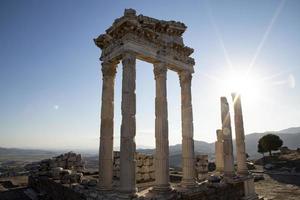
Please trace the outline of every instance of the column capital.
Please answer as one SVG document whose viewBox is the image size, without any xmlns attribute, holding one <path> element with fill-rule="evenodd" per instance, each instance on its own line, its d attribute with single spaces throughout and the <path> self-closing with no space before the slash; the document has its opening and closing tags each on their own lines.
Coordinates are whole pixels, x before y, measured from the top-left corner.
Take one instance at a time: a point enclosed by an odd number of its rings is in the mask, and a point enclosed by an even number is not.
<svg viewBox="0 0 300 200">
<path fill-rule="evenodd" d="M 192 73 L 188 71 L 180 71 L 179 73 L 178 71 L 180 83 L 180 84 L 182 88 L 182 85 L 186 83 L 190 83 L 192 78 Z"/>
<path fill-rule="evenodd" d="M 103 76 L 110 76 L 114 77 L 116 73 L 116 70 L 117 64 L 112 62 L 104 62 L 100 65 L 102 65 L 101 71 L 102 71 Z"/>
<path fill-rule="evenodd" d="M 159 63 L 155 63 L 154 66 L 153 73 L 154 71 L 155 79 L 156 79 L 160 76 L 166 76 L 167 68 L 166 63 L 158 62 Z"/>
</svg>

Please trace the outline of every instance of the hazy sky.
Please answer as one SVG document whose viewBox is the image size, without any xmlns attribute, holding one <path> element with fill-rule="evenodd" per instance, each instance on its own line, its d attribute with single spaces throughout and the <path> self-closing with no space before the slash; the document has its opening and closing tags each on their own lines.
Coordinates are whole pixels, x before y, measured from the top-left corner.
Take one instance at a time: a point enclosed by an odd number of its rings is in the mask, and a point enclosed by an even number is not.
<svg viewBox="0 0 300 200">
<path fill-rule="evenodd" d="M 11 147 L 44 148 L 80 148 L 89 149 L 98 148 L 99 140 L 101 93 L 102 84 L 99 58 L 100 50 L 93 44 L 93 39 L 106 30 L 116 18 L 122 16 L 125 8 L 133 8 L 137 10 L 137 14 L 141 14 L 159 19 L 180 21 L 185 23 L 188 28 L 184 35 L 185 44 L 195 49 L 193 56 L 196 62 L 192 85 L 194 120 L 194 139 L 211 142 L 215 140 L 215 130 L 221 126 L 219 96 L 226 95 L 231 104 L 230 91 L 231 85 L 242 86 L 242 101 L 246 134 L 271 130 L 277 130 L 300 125 L 300 19 L 300 1 L 296 0 L 202 1 L 139 1 L 123 1 L 109 0 L 105 1 L 31 0 L 24 1 L 12 0 L 1 0 L 0 6 L 0 146 Z M 153 68 L 150 64 L 137 61 L 137 132 L 136 141 L 138 146 L 154 146 L 154 101 L 155 87 Z M 177 73 L 168 71 L 168 80 L 169 138 L 171 144 L 181 143 L 180 88 Z M 115 146 L 119 146 L 121 115 L 121 67 L 119 67 L 116 78 L 115 99 Z M 249 68 L 249 76 L 236 78 L 234 74 L 244 73 Z M 233 79 L 242 82 L 236 84 Z"/>
</svg>

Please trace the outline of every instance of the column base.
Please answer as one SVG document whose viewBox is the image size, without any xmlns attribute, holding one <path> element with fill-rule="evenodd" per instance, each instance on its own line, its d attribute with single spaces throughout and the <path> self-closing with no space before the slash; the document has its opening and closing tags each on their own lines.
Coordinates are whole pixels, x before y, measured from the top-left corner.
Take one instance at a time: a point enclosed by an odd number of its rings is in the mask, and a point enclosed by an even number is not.
<svg viewBox="0 0 300 200">
<path fill-rule="evenodd" d="M 241 199 L 244 200 L 259 200 L 262 198 L 258 198 L 260 197 L 256 194 L 254 194 L 252 195 L 246 196 Z"/>
<path fill-rule="evenodd" d="M 249 175 L 249 171 L 247 170 L 243 170 L 245 171 L 238 171 L 237 174 L 241 176 L 248 176 Z"/>
<path fill-rule="evenodd" d="M 118 199 L 125 200 L 130 200 L 137 197 L 137 194 L 133 193 L 134 194 L 120 192 L 120 193 L 117 194 Z"/>
<path fill-rule="evenodd" d="M 157 185 L 153 186 L 153 189 L 152 187 L 151 192 L 158 193 L 164 193 L 172 191 L 172 189 L 170 185 L 171 184 L 167 184 L 163 185 Z"/>
<path fill-rule="evenodd" d="M 113 190 L 113 189 L 111 186 L 110 188 L 102 186 L 98 186 L 98 188 L 97 189 L 102 192 L 103 191 L 104 192 L 108 192 Z"/>
<path fill-rule="evenodd" d="M 129 195 L 133 194 L 137 194 L 135 193 L 139 190 L 137 188 L 133 189 L 121 189 L 121 188 L 117 191 L 121 194 Z"/>
<path fill-rule="evenodd" d="M 223 172 L 224 178 L 228 178 L 231 179 L 237 175 L 233 172 L 224 172 L 226 171 Z"/>
<path fill-rule="evenodd" d="M 180 187 L 189 188 L 195 188 L 197 185 L 196 181 L 193 179 L 184 179 L 182 180 L 180 185 L 182 186 Z"/>
</svg>

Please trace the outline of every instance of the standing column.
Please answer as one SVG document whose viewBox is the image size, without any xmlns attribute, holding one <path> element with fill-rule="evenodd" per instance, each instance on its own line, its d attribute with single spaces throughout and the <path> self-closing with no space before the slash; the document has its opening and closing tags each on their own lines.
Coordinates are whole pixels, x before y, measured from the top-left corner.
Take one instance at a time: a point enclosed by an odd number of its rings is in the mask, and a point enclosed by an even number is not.
<svg viewBox="0 0 300 200">
<path fill-rule="evenodd" d="M 136 174 L 135 170 L 136 166 L 135 154 L 136 148 L 135 140 L 136 130 L 136 122 L 135 118 L 136 110 L 136 96 L 135 92 L 136 84 L 136 59 L 134 53 L 128 52 L 124 54 L 122 61 L 123 66 L 122 85 L 122 103 L 121 107 L 122 111 L 121 139 L 120 154 L 120 191 L 126 193 L 136 193 Z"/>
<path fill-rule="evenodd" d="M 113 139 L 114 117 L 114 83 L 116 71 L 116 64 L 108 63 L 102 63 L 103 84 L 102 85 L 102 94 L 101 117 L 100 139 L 99 158 L 99 188 L 102 190 L 109 190 L 112 188 L 113 166 Z"/>
<path fill-rule="evenodd" d="M 226 97 L 221 97 L 221 113 L 222 125 L 223 139 L 223 143 L 224 163 L 224 173 L 225 177 L 233 177 L 234 175 L 234 166 L 233 147 L 232 142 L 231 125 L 231 121 L 230 117 L 229 106 Z"/>
<path fill-rule="evenodd" d="M 192 76 L 190 72 L 186 71 L 179 72 L 181 91 L 181 109 L 182 131 L 182 165 L 183 171 L 182 186 L 187 187 L 191 187 L 195 186 L 195 174 L 194 151 L 193 128 L 193 118 L 191 96 L 191 82 Z"/>
<path fill-rule="evenodd" d="M 221 129 L 219 129 L 216 131 L 217 137 L 217 141 L 215 143 L 215 152 L 216 166 L 216 170 L 221 173 L 223 173 L 224 169 L 224 161 L 223 144 L 223 136 L 222 136 L 223 134 Z"/>
<path fill-rule="evenodd" d="M 168 129 L 168 120 L 167 97 L 166 78 L 167 72 L 167 68 L 165 63 L 155 63 L 154 66 L 154 72 L 156 83 L 156 87 L 155 110 L 155 137 L 156 141 L 155 160 L 155 185 L 154 190 L 159 191 L 167 191 L 170 189 L 169 178 L 169 152 Z"/>
<path fill-rule="evenodd" d="M 235 125 L 236 141 L 237 161 L 237 170 L 238 174 L 242 175 L 246 175 L 248 174 L 248 170 L 246 162 L 246 158 L 245 141 L 245 136 L 244 132 L 243 119 L 241 103 L 241 98 L 239 94 L 232 93 L 232 97 L 234 105 L 234 112 L 235 118 L 234 116 Z"/>
</svg>

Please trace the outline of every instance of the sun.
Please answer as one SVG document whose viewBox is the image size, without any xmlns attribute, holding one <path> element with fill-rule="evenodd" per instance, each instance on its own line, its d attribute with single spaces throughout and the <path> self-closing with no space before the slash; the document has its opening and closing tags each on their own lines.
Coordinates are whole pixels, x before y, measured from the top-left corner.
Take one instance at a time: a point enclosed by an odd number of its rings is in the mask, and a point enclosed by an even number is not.
<svg viewBox="0 0 300 200">
<path fill-rule="evenodd" d="M 221 84 L 222 92 L 226 94 L 237 93 L 243 96 L 243 98 L 247 98 L 249 100 L 255 100 L 259 98 L 261 94 L 261 91 L 263 87 L 263 85 L 258 76 L 241 71 L 236 71 L 231 70 L 228 74 L 224 74 L 224 76 L 221 82 L 223 82 Z"/>
</svg>

